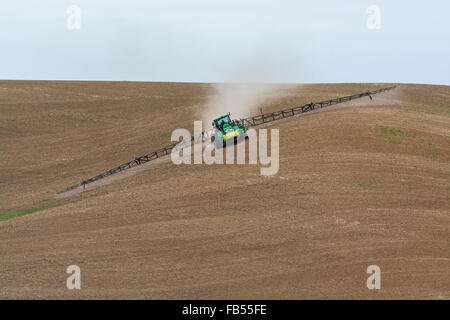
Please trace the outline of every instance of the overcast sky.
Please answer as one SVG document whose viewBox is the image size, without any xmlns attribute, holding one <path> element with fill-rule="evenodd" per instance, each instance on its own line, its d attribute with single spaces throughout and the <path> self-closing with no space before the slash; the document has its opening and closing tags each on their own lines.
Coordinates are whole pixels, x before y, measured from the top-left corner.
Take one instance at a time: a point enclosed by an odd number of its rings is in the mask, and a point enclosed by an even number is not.
<svg viewBox="0 0 450 320">
<path fill-rule="evenodd" d="M 1 1 L 0 9 L 0 79 L 119 80 L 216 82 L 249 81 L 314 83 L 321 82 L 394 82 L 450 84 L 450 0 L 411 1 L 401 0 L 319 0 L 311 1 L 289 0 L 40 0 Z M 80 8 L 80 29 L 76 28 L 74 11 L 66 12 L 72 4 Z M 376 12 L 366 13 L 370 5 L 377 5 L 380 10 L 380 20 L 376 16 Z M 379 22 L 380 29 L 368 29 L 367 19 L 372 28 Z"/>
</svg>

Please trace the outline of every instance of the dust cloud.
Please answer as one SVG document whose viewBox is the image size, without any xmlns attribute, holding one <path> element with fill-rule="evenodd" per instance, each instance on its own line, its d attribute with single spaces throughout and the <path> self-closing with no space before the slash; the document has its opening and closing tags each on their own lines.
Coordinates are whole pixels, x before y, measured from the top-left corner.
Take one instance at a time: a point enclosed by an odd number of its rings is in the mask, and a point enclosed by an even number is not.
<svg viewBox="0 0 450 320">
<path fill-rule="evenodd" d="M 289 86 L 285 84 L 279 84 L 271 82 L 271 78 L 266 75 L 262 75 L 254 76 L 258 73 L 255 73 L 251 76 L 241 76 L 233 78 L 230 82 L 214 84 L 212 92 L 206 104 L 202 109 L 200 117 L 203 122 L 204 129 L 211 127 L 212 120 L 217 117 L 230 112 L 232 119 L 237 119 L 259 114 L 261 109 L 264 105 L 274 101 L 281 96 Z"/>
</svg>

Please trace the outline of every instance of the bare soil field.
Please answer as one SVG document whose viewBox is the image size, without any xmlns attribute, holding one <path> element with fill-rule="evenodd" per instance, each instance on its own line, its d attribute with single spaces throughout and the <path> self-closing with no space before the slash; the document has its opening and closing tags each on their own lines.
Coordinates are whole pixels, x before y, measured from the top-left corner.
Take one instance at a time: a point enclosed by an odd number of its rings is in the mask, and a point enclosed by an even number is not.
<svg viewBox="0 0 450 320">
<path fill-rule="evenodd" d="M 269 127 L 280 129 L 280 170 L 275 176 L 261 176 L 259 165 L 175 165 L 167 159 L 103 183 L 58 200 L 55 192 L 169 143 L 171 132 L 178 127 L 193 130 L 193 123 L 214 95 L 213 84 L 176 83 L 28 81 L 0 81 L 0 299 L 86 299 L 90 298 L 129 299 L 450 299 L 450 86 L 401 84 L 393 91 L 335 106 L 274 123 Z M 385 87 L 391 84 L 319 84 L 286 86 L 276 98 L 261 105 L 265 112 Z M 81 268 L 81 290 L 68 290 L 66 267 L 75 264 Z M 381 270 L 381 290 L 369 290 L 366 286 L 368 265 L 378 265 Z M 46 208 L 26 215 L 16 214 L 32 208 Z"/>
</svg>

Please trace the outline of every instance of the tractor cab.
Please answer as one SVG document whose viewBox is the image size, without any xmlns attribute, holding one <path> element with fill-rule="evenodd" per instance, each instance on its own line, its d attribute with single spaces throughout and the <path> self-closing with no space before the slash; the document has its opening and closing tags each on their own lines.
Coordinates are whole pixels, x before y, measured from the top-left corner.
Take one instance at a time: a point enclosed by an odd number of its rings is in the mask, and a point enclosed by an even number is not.
<svg viewBox="0 0 450 320">
<path fill-rule="evenodd" d="M 214 133 L 211 137 L 211 141 L 215 143 L 217 147 L 221 146 L 225 146 L 226 140 L 233 140 L 236 142 L 241 138 L 246 138 L 247 136 L 246 132 L 246 128 L 242 121 L 243 120 L 232 120 L 230 117 L 230 113 L 228 113 L 219 117 L 218 117 L 213 120 L 212 125 L 215 129 Z"/>
<path fill-rule="evenodd" d="M 213 120 L 212 126 L 219 130 L 219 131 L 226 132 L 230 130 L 233 130 L 233 122 L 230 117 L 230 113 L 227 113 L 227 114 L 217 118 Z"/>
</svg>

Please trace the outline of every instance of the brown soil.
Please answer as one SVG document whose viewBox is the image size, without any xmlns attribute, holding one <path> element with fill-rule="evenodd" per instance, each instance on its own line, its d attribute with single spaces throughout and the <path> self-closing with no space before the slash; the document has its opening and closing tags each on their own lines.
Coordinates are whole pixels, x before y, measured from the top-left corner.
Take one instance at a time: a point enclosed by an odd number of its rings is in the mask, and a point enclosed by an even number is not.
<svg viewBox="0 0 450 320">
<path fill-rule="evenodd" d="M 174 298 L 237 299 L 241 298 L 308 299 L 313 298 L 450 299 L 450 293 L 450 147 L 450 86 L 401 85 L 394 91 L 340 105 L 273 124 L 272 128 L 280 128 L 280 170 L 276 176 L 266 177 L 259 175 L 259 165 L 174 165 L 167 159 L 141 167 L 87 188 L 85 192 L 68 194 L 58 206 L 0 223 L 0 298 L 42 298 L 71 299 L 100 298 Z M 0 176 L 0 215 L 42 205 L 54 199 L 57 191 L 169 143 L 172 130 L 178 128 L 194 129 L 192 123 L 212 94 L 211 84 L 93 82 L 0 81 L 0 130 L 2 157 Z M 282 97 L 263 106 L 268 111 L 383 87 L 390 84 L 325 85 L 287 86 Z M 80 265 L 82 290 L 66 290 L 66 267 L 73 264 Z M 382 290 L 368 290 L 366 268 L 373 264 L 381 267 Z"/>
</svg>

